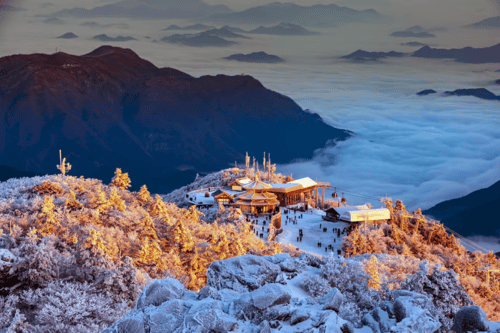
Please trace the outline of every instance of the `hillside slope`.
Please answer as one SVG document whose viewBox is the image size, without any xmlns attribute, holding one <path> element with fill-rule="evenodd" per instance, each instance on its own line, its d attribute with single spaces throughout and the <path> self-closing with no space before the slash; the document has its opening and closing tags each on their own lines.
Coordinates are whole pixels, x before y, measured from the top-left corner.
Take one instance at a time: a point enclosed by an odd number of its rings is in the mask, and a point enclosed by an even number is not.
<svg viewBox="0 0 500 333">
<path fill-rule="evenodd" d="M 287 163 L 296 158 L 311 158 L 315 149 L 324 147 L 328 140 L 345 140 L 350 133 L 326 125 L 318 115 L 306 113 L 290 98 L 265 88 L 259 81 L 250 76 L 207 75 L 198 78 L 171 68 L 158 68 L 129 49 L 107 46 L 102 46 L 87 55 L 79 56 L 62 53 L 50 54 L 16 55 L 0 58 L 0 159 L 4 165 L 20 170 L 46 174 L 55 172 L 54 166 L 58 159 L 60 148 L 72 167 L 71 174 L 108 180 L 115 168 L 122 167 L 134 180 L 132 189 L 136 190 L 144 183 L 155 193 L 166 193 L 191 181 L 198 172 L 210 172 L 226 168 L 235 161 L 243 162 L 246 150 L 252 156 L 261 156 L 263 151 L 270 152 L 274 163 Z"/>
</svg>

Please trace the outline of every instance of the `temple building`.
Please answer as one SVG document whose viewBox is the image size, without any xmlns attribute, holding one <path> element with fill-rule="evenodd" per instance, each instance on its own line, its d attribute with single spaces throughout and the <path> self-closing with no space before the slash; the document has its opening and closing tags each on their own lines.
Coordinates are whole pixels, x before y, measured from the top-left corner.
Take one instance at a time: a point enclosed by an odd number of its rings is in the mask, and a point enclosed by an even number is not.
<svg viewBox="0 0 500 333">
<path fill-rule="evenodd" d="M 267 192 L 268 190 L 274 188 L 270 185 L 261 181 L 259 175 L 256 175 L 255 180 L 246 184 L 242 184 L 242 188 L 246 190 L 247 192 L 239 196 L 234 206 L 239 206 L 243 213 L 250 213 L 255 214 L 276 212 L 279 208 L 279 202 L 275 194 Z"/>
</svg>

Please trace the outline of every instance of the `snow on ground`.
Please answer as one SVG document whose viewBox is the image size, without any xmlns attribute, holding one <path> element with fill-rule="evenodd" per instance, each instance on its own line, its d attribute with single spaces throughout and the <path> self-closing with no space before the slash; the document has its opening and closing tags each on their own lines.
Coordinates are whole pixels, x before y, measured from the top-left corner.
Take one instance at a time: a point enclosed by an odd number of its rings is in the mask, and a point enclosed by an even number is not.
<svg viewBox="0 0 500 333">
<path fill-rule="evenodd" d="M 297 247 L 302 250 L 310 253 L 322 256 L 329 255 L 332 251 L 330 250 L 325 251 L 325 247 L 329 245 L 333 246 L 333 252 L 336 257 L 337 250 L 341 250 L 341 242 L 344 235 L 337 237 L 337 233 L 333 233 L 333 228 L 347 228 L 350 224 L 343 222 L 331 222 L 323 220 L 321 216 L 325 213 L 316 209 L 309 212 L 297 212 L 289 211 L 289 214 L 284 214 L 282 209 L 282 224 L 283 232 L 276 237 L 276 241 L 282 243 L 291 245 Z M 286 222 L 287 217 L 293 218 L 297 217 L 297 225 L 290 222 Z M 299 229 L 303 230 L 303 237 L 301 242 L 296 240 L 299 235 Z M 321 248 L 318 247 L 318 242 L 321 242 Z M 323 228 L 327 228 L 327 232 L 323 232 Z M 300 218 L 301 213 L 303 217 Z"/>
</svg>

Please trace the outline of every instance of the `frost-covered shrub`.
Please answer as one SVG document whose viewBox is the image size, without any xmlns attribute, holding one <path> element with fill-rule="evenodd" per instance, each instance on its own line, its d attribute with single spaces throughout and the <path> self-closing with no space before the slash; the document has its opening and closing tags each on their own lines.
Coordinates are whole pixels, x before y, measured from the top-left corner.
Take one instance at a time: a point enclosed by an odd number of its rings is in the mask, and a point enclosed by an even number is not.
<svg viewBox="0 0 500 333">
<path fill-rule="evenodd" d="M 305 277 L 301 282 L 301 287 L 308 292 L 314 297 L 323 296 L 329 292 L 332 288 L 327 280 L 320 276 L 316 275 L 311 276 L 305 273 Z"/>
<path fill-rule="evenodd" d="M 408 279 L 402 282 L 401 289 L 405 289 L 423 294 L 428 295 L 440 313 L 439 320 L 445 329 L 450 329 L 453 323 L 453 318 L 460 308 L 464 306 L 471 305 L 472 303 L 464 288 L 457 279 L 458 274 L 451 270 L 442 270 L 440 265 L 435 266 L 431 274 L 429 274 L 428 262 L 424 261 L 419 266 L 419 270 L 414 274 L 408 277 Z"/>
<path fill-rule="evenodd" d="M 10 295 L 6 297 L 0 297 L 0 330 L 3 328 L 7 327 L 11 322 L 16 312 L 17 306 L 19 299 L 20 298 L 16 295 Z"/>
</svg>

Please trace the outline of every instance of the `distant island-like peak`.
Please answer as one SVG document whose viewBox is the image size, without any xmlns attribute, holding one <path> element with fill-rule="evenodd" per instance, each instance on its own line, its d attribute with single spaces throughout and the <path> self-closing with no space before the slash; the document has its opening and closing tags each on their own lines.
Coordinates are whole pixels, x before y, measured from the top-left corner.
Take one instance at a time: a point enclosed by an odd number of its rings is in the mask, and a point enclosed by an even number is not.
<svg viewBox="0 0 500 333">
<path fill-rule="evenodd" d="M 56 38 L 69 39 L 78 38 L 78 36 L 71 32 L 68 32 L 64 34 Z"/>
<path fill-rule="evenodd" d="M 248 54 L 234 54 L 230 56 L 223 58 L 229 60 L 234 60 L 243 62 L 260 63 L 278 63 L 285 62 L 285 60 L 275 55 L 270 55 L 265 52 L 261 51 L 259 52 L 255 52 Z"/>
</svg>

